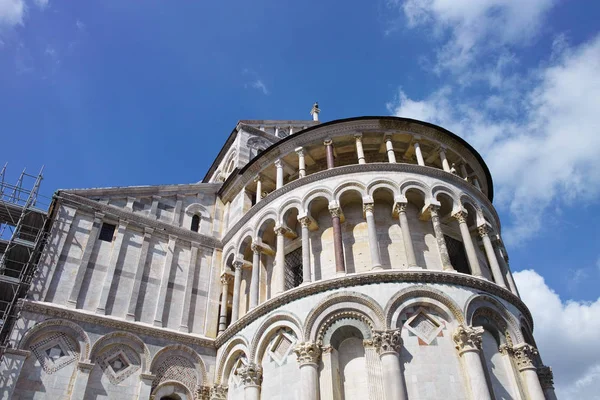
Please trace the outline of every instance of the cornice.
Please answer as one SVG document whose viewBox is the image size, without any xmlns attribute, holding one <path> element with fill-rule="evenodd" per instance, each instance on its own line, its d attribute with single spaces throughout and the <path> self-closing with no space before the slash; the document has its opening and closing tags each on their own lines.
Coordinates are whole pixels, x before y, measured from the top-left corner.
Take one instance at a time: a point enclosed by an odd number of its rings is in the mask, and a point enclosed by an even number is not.
<svg viewBox="0 0 600 400">
<path fill-rule="evenodd" d="M 99 211 L 105 214 L 113 216 L 119 219 L 124 219 L 144 227 L 150 227 L 155 229 L 155 233 L 161 232 L 167 235 L 174 234 L 180 239 L 193 243 L 198 243 L 206 247 L 222 249 L 222 242 L 212 237 L 185 229 L 154 219 L 114 206 L 100 203 L 96 201 L 74 194 L 62 192 L 57 196 L 60 200 L 65 201 L 79 208 L 82 206 L 87 207 L 95 211 Z"/>
<path fill-rule="evenodd" d="M 384 118 L 380 117 L 357 120 L 341 121 L 309 128 L 299 135 L 293 135 L 273 145 L 241 170 L 241 174 L 234 179 L 224 184 L 219 193 L 222 198 L 227 199 L 233 194 L 237 193 L 255 176 L 261 171 L 270 165 L 277 159 L 290 153 L 294 152 L 295 148 L 313 144 L 323 139 L 372 131 L 381 132 L 382 134 L 402 132 L 425 137 L 441 144 L 455 152 L 467 161 L 475 171 L 478 176 L 487 178 L 480 180 L 485 189 L 491 193 L 494 188 L 488 187 L 492 179 L 483 167 L 482 163 L 468 147 L 468 143 L 452 137 L 452 133 L 429 124 L 414 120 Z"/>
<path fill-rule="evenodd" d="M 294 288 L 280 295 L 261 304 L 229 326 L 215 341 L 216 346 L 220 347 L 241 330 L 257 319 L 293 301 L 326 291 L 331 290 L 356 286 L 383 283 L 409 283 L 422 284 L 427 283 L 448 284 L 471 288 L 494 295 L 514 305 L 526 318 L 533 328 L 532 315 L 522 300 L 511 292 L 487 280 L 469 275 L 453 272 L 419 270 L 384 270 L 382 271 L 373 271 L 365 273 L 353 274 L 315 282 Z"/>
<path fill-rule="evenodd" d="M 247 212 L 229 229 L 227 233 L 222 239 L 222 243 L 226 244 L 252 217 L 276 199 L 297 188 L 333 177 L 341 175 L 374 172 L 382 171 L 385 172 L 401 172 L 427 176 L 450 182 L 486 205 L 495 218 L 498 227 L 500 227 L 500 220 L 494 207 L 489 199 L 480 191 L 474 186 L 455 175 L 434 167 L 422 166 L 414 164 L 394 163 L 370 163 L 366 164 L 356 164 L 334 168 L 318 172 L 296 180 L 286 184 L 282 187 L 270 193 L 256 204 Z"/>
<path fill-rule="evenodd" d="M 195 183 L 193 184 L 182 184 L 166 185 L 144 186 L 115 187 L 80 189 L 62 189 L 58 191 L 62 194 L 66 193 L 84 196 L 92 196 L 117 195 L 127 196 L 136 195 L 142 196 L 176 194 L 194 194 L 200 192 L 217 193 L 222 183 Z"/>
<path fill-rule="evenodd" d="M 215 340 L 213 339 L 180 332 L 164 328 L 160 328 L 139 322 L 133 322 L 124 320 L 109 316 L 100 315 L 77 309 L 71 309 L 54 304 L 29 300 L 23 300 L 22 311 L 27 312 L 44 315 L 51 317 L 103 326 L 133 333 L 137 335 L 145 335 L 153 337 L 161 338 L 175 342 L 195 345 L 207 348 L 215 348 Z"/>
</svg>

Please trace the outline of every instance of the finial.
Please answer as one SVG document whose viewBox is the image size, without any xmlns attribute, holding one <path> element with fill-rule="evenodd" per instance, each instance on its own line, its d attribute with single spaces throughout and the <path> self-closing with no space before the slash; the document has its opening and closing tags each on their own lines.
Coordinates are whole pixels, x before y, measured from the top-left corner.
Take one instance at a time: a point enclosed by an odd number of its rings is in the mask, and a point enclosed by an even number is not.
<svg viewBox="0 0 600 400">
<path fill-rule="evenodd" d="M 318 106 L 318 102 L 315 102 L 310 113 L 312 115 L 313 119 L 313 121 L 319 121 L 319 119 L 318 115 L 320 112 L 320 110 Z"/>
</svg>

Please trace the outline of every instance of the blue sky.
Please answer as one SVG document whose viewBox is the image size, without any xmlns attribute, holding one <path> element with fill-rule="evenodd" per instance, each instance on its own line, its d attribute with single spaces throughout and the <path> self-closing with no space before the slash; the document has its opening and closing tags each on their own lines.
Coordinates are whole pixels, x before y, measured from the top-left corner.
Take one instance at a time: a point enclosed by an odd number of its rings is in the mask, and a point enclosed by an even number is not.
<svg viewBox="0 0 600 400">
<path fill-rule="evenodd" d="M 45 165 L 44 191 L 49 194 L 58 188 L 92 187 L 193 182 L 200 180 L 238 119 L 308 119 L 312 103 L 319 100 L 322 121 L 361 115 L 401 115 L 437 123 L 466 138 L 481 152 L 492 170 L 497 194 L 495 204 L 501 216 L 513 271 L 529 270 L 516 275 L 525 300 L 532 305 L 543 298 L 550 302 L 532 310 L 538 324 L 536 335 L 546 362 L 555 368 L 560 395 L 566 398 L 592 398 L 598 391 L 600 349 L 575 351 L 573 357 L 590 356 L 573 369 L 560 359 L 565 344 L 596 338 L 600 323 L 600 227 L 597 209 L 600 190 L 600 126 L 596 116 L 600 103 L 600 39 L 598 30 L 599 6 L 593 2 L 545 0 L 514 1 L 510 0 L 381 0 L 330 2 L 232 1 L 212 2 L 0 0 L 0 106 L 2 163 L 7 162 L 13 179 L 23 166 L 33 171 Z M 586 327 L 578 336 L 568 330 L 572 319 Z"/>
</svg>

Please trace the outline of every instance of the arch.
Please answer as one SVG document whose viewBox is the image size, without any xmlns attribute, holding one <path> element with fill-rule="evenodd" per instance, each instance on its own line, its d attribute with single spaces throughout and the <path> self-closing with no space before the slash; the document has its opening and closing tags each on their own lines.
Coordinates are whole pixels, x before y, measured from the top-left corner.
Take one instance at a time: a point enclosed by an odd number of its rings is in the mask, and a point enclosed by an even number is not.
<svg viewBox="0 0 600 400">
<path fill-rule="evenodd" d="M 210 215 L 206 207 L 198 203 L 192 203 L 186 207 L 185 212 L 187 215 L 192 217 L 195 215 L 199 215 L 204 219 L 209 219 Z"/>
<path fill-rule="evenodd" d="M 252 244 L 253 237 L 254 237 L 252 228 L 247 228 L 240 236 L 239 235 L 240 239 L 236 245 L 237 253 L 244 255 L 242 247 L 248 240 L 250 244 L 251 242 Z"/>
<path fill-rule="evenodd" d="M 249 353 L 249 347 L 245 338 L 241 336 L 235 336 L 224 346 L 217 363 L 217 368 L 215 380 L 215 384 L 227 383 L 229 376 L 230 370 L 236 360 L 236 356 L 241 353 L 247 360 Z"/>
<path fill-rule="evenodd" d="M 392 194 L 395 198 L 399 193 L 399 187 L 394 181 L 386 179 L 377 179 L 372 181 L 367 185 L 366 194 L 371 197 L 373 197 L 375 191 L 379 189 L 386 189 L 392 192 Z"/>
<path fill-rule="evenodd" d="M 444 194 L 451 198 L 454 204 L 455 205 L 456 205 L 460 204 L 459 197 L 457 193 L 450 187 L 443 184 L 436 184 L 432 187 L 431 192 L 431 194 L 433 199 L 437 199 L 437 195 Z"/>
<path fill-rule="evenodd" d="M 341 316 L 335 319 L 327 328 L 323 333 L 322 342 L 324 346 L 332 346 L 337 349 L 340 341 L 346 338 L 348 331 L 354 330 L 359 332 L 363 339 L 371 339 L 373 327 L 364 319 L 356 316 L 348 318 L 348 317 Z"/>
<path fill-rule="evenodd" d="M 403 309 L 402 304 L 408 300 L 419 297 L 432 299 L 438 301 L 449 309 L 453 317 L 458 323 L 463 324 L 465 320 L 464 316 L 456 302 L 440 290 L 422 285 L 418 285 L 412 287 L 406 288 L 396 293 L 387 303 L 385 309 L 385 325 L 387 329 L 392 328 L 393 318 L 397 311 Z"/>
<path fill-rule="evenodd" d="M 144 373 L 149 373 L 149 363 L 151 358 L 149 349 L 146 345 L 137 335 L 123 331 L 116 331 L 104 335 L 93 344 L 90 353 L 90 360 L 94 360 L 97 355 L 106 347 L 115 344 L 125 344 L 137 351 L 140 356 L 142 369 Z"/>
<path fill-rule="evenodd" d="M 272 210 L 268 210 L 261 215 L 256 219 L 256 223 L 253 227 L 253 231 L 255 232 L 255 236 L 260 237 L 264 232 L 260 231 L 263 225 L 269 221 L 270 220 L 272 220 L 275 225 L 277 224 L 277 215 L 276 211 L 271 209 Z"/>
<path fill-rule="evenodd" d="M 410 178 L 400 183 L 399 188 L 401 196 L 405 196 L 407 191 L 411 189 L 416 190 L 422 192 L 425 199 L 429 199 L 431 196 L 431 191 L 428 185 L 420 181 Z"/>
<path fill-rule="evenodd" d="M 193 361 L 196 368 L 197 375 L 200 380 L 200 382 L 197 381 L 197 385 L 201 385 L 208 382 L 206 367 L 204 362 L 200 355 L 190 347 L 180 344 L 176 344 L 174 345 L 169 345 L 163 348 L 156 353 L 153 358 L 150 364 L 150 371 L 154 371 L 157 365 L 161 358 L 171 352 L 177 353 L 178 352 L 184 353 L 191 357 Z"/>
<path fill-rule="evenodd" d="M 295 334 L 299 341 L 303 339 L 302 332 L 302 324 L 298 317 L 292 313 L 285 311 L 279 311 L 273 313 L 266 317 L 257 330 L 251 343 L 249 360 L 259 363 L 271 337 L 279 328 L 286 327 L 291 329 Z"/>
<path fill-rule="evenodd" d="M 497 315 L 497 317 L 488 312 L 489 316 L 494 318 L 501 317 L 506 325 L 506 333 L 510 335 L 511 340 L 513 339 L 517 342 L 513 344 L 519 344 L 524 342 L 523 336 L 519 328 L 520 326 L 517 319 L 499 300 L 492 296 L 487 294 L 478 293 L 473 295 L 465 302 L 465 313 L 466 319 L 469 324 L 473 324 L 473 318 L 478 309 L 483 308 L 487 308 Z M 497 324 L 501 322 L 496 319 Z"/>
<path fill-rule="evenodd" d="M 302 202 L 300 198 L 293 198 L 289 199 L 280 206 L 277 211 L 277 224 L 281 224 L 284 223 L 283 219 L 288 210 L 295 208 L 298 210 L 298 215 L 303 214 L 307 211 L 302 208 Z"/>
<path fill-rule="evenodd" d="M 480 210 L 482 214 L 483 219 L 490 223 L 494 232 L 498 234 L 500 233 L 500 231 L 499 227 L 500 227 L 499 223 L 487 207 L 481 205 Z"/>
<path fill-rule="evenodd" d="M 49 319 L 37 324 L 28 330 L 20 341 L 18 347 L 19 349 L 24 350 L 29 346 L 31 342 L 36 336 L 44 331 L 51 331 L 55 328 L 54 330 L 62 330 L 65 328 L 69 329 L 73 332 L 79 343 L 80 349 L 80 357 L 79 361 L 84 362 L 89 361 L 90 349 L 90 339 L 86 332 L 78 325 L 70 321 L 62 319 Z"/>
<path fill-rule="evenodd" d="M 367 193 L 366 186 L 359 182 L 355 181 L 347 181 L 340 184 L 335 188 L 333 194 L 334 194 L 334 198 L 340 205 L 340 200 L 343 194 L 352 191 L 357 192 L 362 199 Z"/>
<path fill-rule="evenodd" d="M 385 322 L 384 312 L 376 301 L 370 297 L 361 293 L 349 291 L 341 291 L 343 292 L 333 293 L 325 298 L 315 306 L 306 318 L 303 335 L 304 340 L 319 340 L 332 323 L 341 318 L 358 318 L 363 320 L 373 329 L 383 329 Z M 339 306 L 334 309 L 333 306 Z"/>
<path fill-rule="evenodd" d="M 309 211 L 309 207 L 312 201 L 320 197 L 324 198 L 329 202 L 333 200 L 333 196 L 332 192 L 328 189 L 324 187 L 317 187 L 309 192 L 305 195 L 302 201 L 302 209 Z"/>
<path fill-rule="evenodd" d="M 195 398 L 192 392 L 185 385 L 180 382 L 173 380 L 166 380 L 157 385 L 157 387 L 152 391 L 151 398 L 156 400 L 160 400 L 167 396 L 175 395 L 178 397 L 166 397 L 169 398 L 178 398 L 182 400 L 180 396 L 176 394 L 176 388 L 178 387 L 182 390 L 186 392 L 186 396 L 185 400 L 192 400 Z"/>
</svg>

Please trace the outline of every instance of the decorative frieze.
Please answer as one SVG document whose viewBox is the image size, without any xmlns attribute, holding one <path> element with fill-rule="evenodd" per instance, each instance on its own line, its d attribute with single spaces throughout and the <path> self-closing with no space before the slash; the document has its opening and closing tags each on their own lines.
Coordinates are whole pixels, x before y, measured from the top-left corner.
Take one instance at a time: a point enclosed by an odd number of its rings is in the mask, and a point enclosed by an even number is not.
<svg viewBox="0 0 600 400">
<path fill-rule="evenodd" d="M 312 364 L 318 364 L 321 353 L 321 347 L 317 344 L 313 342 L 302 342 L 297 344 L 294 348 L 294 353 L 296 354 L 299 365 Z"/>
<path fill-rule="evenodd" d="M 482 335 L 485 330 L 481 327 L 472 327 L 461 325 L 459 325 L 452 337 L 456 348 L 461 354 L 468 351 L 478 351 L 481 349 L 482 339 Z"/>
<path fill-rule="evenodd" d="M 403 343 L 399 329 L 393 329 L 395 330 L 377 331 L 373 331 L 373 344 L 377 349 L 380 355 L 387 353 L 399 353 L 402 347 Z"/>
</svg>

